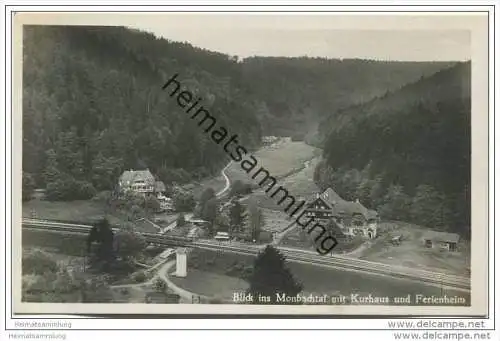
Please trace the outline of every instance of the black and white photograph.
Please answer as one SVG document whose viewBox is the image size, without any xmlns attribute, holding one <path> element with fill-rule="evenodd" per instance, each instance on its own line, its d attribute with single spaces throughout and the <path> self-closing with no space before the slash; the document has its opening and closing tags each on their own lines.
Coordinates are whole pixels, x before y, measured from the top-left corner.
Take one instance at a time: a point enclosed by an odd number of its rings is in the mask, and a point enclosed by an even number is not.
<svg viewBox="0 0 500 341">
<path fill-rule="evenodd" d="M 14 105 L 18 102 L 18 144 L 13 143 L 19 162 L 13 165 L 23 191 L 13 185 L 13 203 L 19 206 L 13 224 L 13 270 L 17 277 L 14 311 L 36 313 L 112 313 L 301 314 L 356 314 L 375 315 L 397 313 L 408 315 L 455 313 L 484 314 L 487 304 L 487 168 L 487 102 L 472 97 L 485 83 L 473 86 L 474 73 L 488 71 L 479 64 L 471 27 L 487 28 L 487 16 L 455 17 L 424 16 L 425 25 L 408 17 L 407 24 L 385 28 L 384 23 L 404 22 L 405 18 L 377 17 L 349 21 L 348 15 L 257 15 L 229 13 L 83 14 L 47 14 L 17 16 L 18 83 L 14 82 Z"/>
</svg>

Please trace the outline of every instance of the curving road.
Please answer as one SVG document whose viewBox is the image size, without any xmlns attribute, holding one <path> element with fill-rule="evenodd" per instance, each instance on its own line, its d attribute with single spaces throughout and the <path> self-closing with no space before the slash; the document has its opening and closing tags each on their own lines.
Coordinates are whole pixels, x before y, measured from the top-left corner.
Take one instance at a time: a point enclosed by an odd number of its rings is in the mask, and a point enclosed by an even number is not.
<svg viewBox="0 0 500 341">
<path fill-rule="evenodd" d="M 229 190 L 230 186 L 231 183 L 229 178 L 225 172 L 227 169 L 232 163 L 232 161 L 231 161 L 221 170 L 221 174 L 224 178 L 226 183 L 224 188 L 223 189 L 216 193 L 216 197 L 218 198 L 222 197 L 225 193 L 225 192 Z"/>
</svg>

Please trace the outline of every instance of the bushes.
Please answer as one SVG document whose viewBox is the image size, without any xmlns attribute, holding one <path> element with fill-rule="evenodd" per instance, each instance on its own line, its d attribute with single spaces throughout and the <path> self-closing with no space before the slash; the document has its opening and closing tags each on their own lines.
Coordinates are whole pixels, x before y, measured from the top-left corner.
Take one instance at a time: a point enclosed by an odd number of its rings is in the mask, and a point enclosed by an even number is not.
<svg viewBox="0 0 500 341">
<path fill-rule="evenodd" d="M 159 171 L 159 178 L 165 183 L 173 183 L 173 182 L 181 184 L 189 182 L 191 179 L 191 175 L 185 170 L 181 168 L 174 169 L 172 168 L 162 167 Z"/>
<path fill-rule="evenodd" d="M 27 173 L 28 172 L 23 172 L 22 175 L 22 201 L 27 201 L 31 199 L 34 192 L 35 186 L 35 182 L 31 174 Z"/>
<path fill-rule="evenodd" d="M 154 212 L 156 212 L 160 210 L 160 203 L 158 199 L 154 196 L 150 195 L 148 195 L 143 202 L 144 208 L 145 209 Z"/>
<path fill-rule="evenodd" d="M 143 270 L 139 272 L 135 273 L 134 273 L 132 277 L 133 281 L 137 283 L 142 283 L 146 281 L 147 277 Z"/>
<path fill-rule="evenodd" d="M 22 273 L 27 274 L 46 275 L 50 273 L 54 273 L 58 270 L 58 266 L 56 262 L 48 255 L 40 251 L 36 251 L 28 254 L 23 254 L 22 263 Z"/>
<path fill-rule="evenodd" d="M 95 196 L 97 192 L 95 188 L 90 182 L 82 181 L 76 181 L 76 184 L 75 189 L 80 200 L 81 199 L 89 199 Z"/>
<path fill-rule="evenodd" d="M 108 203 L 112 198 L 112 192 L 110 191 L 102 191 L 98 193 L 92 198 L 92 200 L 101 202 Z"/>
<path fill-rule="evenodd" d="M 168 286 L 166 282 L 162 279 L 160 278 L 158 278 L 154 281 L 153 286 L 154 290 L 158 292 L 164 292 L 167 290 Z"/>
<path fill-rule="evenodd" d="M 181 213 L 177 218 L 176 223 L 176 224 L 178 227 L 182 227 L 182 226 L 186 225 L 186 220 L 184 214 Z"/>
<path fill-rule="evenodd" d="M 250 184 L 242 182 L 241 180 L 236 180 L 231 187 L 231 189 L 229 195 L 231 196 L 244 195 L 252 193 L 252 187 Z"/>
<path fill-rule="evenodd" d="M 252 265 L 248 265 L 247 266 L 245 262 L 238 261 L 234 261 L 232 265 L 233 266 L 228 267 L 226 271 L 225 270 L 225 275 L 229 276 L 236 277 L 246 280 L 247 279 L 252 275 L 253 271 L 253 267 Z"/>
<path fill-rule="evenodd" d="M 119 231 L 114 235 L 114 240 L 117 245 L 117 254 L 121 259 L 125 260 L 129 260 L 136 257 L 140 256 L 142 252 L 146 247 L 147 244 L 144 238 L 139 234 L 135 233 L 131 231 Z"/>
<path fill-rule="evenodd" d="M 45 195 L 48 200 L 53 201 L 80 200 L 90 199 L 95 196 L 97 192 L 94 187 L 90 182 L 77 180 L 69 176 L 63 176 L 57 179 L 52 182 L 47 183 Z"/>
<path fill-rule="evenodd" d="M 196 204 L 194 197 L 192 194 L 184 192 L 176 192 L 173 199 L 174 203 L 175 210 L 178 212 L 188 212 L 193 210 Z"/>
</svg>

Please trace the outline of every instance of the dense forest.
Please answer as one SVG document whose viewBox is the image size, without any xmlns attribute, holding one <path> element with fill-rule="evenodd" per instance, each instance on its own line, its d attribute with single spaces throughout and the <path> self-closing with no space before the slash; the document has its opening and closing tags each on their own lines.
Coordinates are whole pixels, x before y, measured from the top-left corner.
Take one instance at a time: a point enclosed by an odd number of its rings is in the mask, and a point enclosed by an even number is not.
<svg viewBox="0 0 500 341">
<path fill-rule="evenodd" d="M 58 199 L 73 199 L 87 197 L 97 190 L 111 188 L 122 170 L 130 168 L 149 168 L 167 183 L 174 181 L 181 182 L 203 177 L 218 171 L 227 160 L 226 154 L 193 124 L 175 101 L 160 88 L 176 72 L 184 86 L 205 100 L 204 107 L 209 108 L 220 124 L 230 127 L 232 133 L 238 133 L 240 142 L 250 148 L 260 143 L 260 125 L 254 114 L 253 104 L 238 88 L 239 69 L 235 58 L 225 55 L 195 48 L 187 44 L 156 39 L 153 35 L 118 27 L 90 27 L 24 26 L 23 89 L 23 169 L 27 183 L 35 182 L 36 186 L 59 190 Z"/>
<path fill-rule="evenodd" d="M 390 115 L 377 115 L 369 120 L 367 115 L 358 115 L 357 103 L 368 102 L 366 109 L 392 96 L 388 92 L 396 92 L 403 86 L 451 65 L 447 63 L 421 62 L 396 62 L 302 58 L 253 57 L 240 61 L 235 57 L 194 47 L 187 43 L 173 42 L 144 32 L 119 27 L 53 26 L 24 26 L 23 46 L 23 189 L 44 188 L 59 200 L 89 198 L 99 191 L 112 189 L 120 173 L 126 169 L 149 169 L 167 184 L 190 182 L 218 172 L 228 160 L 223 150 L 206 137 L 161 87 L 174 74 L 178 72 L 181 83 L 203 99 L 203 106 L 209 109 L 220 123 L 239 135 L 240 144 L 249 149 L 258 148 L 262 135 L 303 135 L 309 131 L 315 131 L 319 121 L 323 122 L 320 137 L 331 133 L 323 127 L 334 127 L 341 121 L 347 127 L 341 135 L 332 133 L 325 152 L 332 167 L 360 169 L 371 159 L 376 170 L 384 170 L 376 162 L 385 163 L 386 151 L 402 146 L 383 145 L 391 140 L 374 140 L 384 151 L 361 152 L 371 141 L 359 137 L 365 127 L 377 138 L 378 128 L 391 120 L 391 130 L 407 138 L 404 118 L 421 109 L 417 106 L 404 106 L 406 94 L 391 112 L 402 117 L 389 120 Z M 427 170 L 430 178 L 422 180 L 442 191 L 450 191 L 451 176 L 439 187 L 433 182 L 438 178 L 433 167 Z M 406 175 L 402 184 L 410 189 L 416 184 L 407 184 L 418 160 L 413 160 L 404 170 Z M 358 118 L 366 116 L 366 121 L 349 121 L 351 116 Z M 404 88 L 401 93 L 419 91 L 415 88 Z M 351 136 L 357 136 L 362 141 L 352 144 Z M 460 106 L 460 102 L 453 101 L 442 105 Z M 341 151 L 331 147 L 341 140 Z M 454 126 L 443 125 L 440 129 L 459 129 Z M 457 164 L 455 159 L 447 161 L 451 167 Z M 371 120 L 380 120 L 373 128 Z M 425 162 L 438 162 L 434 157 Z M 409 134 L 421 133 L 417 128 Z M 372 102 L 373 97 L 385 95 Z M 462 151 L 453 150 L 454 155 Z"/>
<path fill-rule="evenodd" d="M 430 75 L 451 64 L 444 62 L 402 62 L 352 59 L 298 58 L 271 57 L 254 57 L 243 60 L 242 67 L 244 84 L 252 96 L 263 101 L 257 112 L 266 135 L 303 136 L 311 131 L 313 138 L 309 141 L 315 141 L 314 137 L 318 123 L 323 118 L 333 115 L 341 109 L 370 100 L 387 92 L 396 90 L 425 76 Z"/>
<path fill-rule="evenodd" d="M 351 199 L 357 198 L 368 206 L 376 207 L 385 218 L 409 221 L 450 231 L 456 231 L 467 237 L 470 231 L 470 62 L 453 65 L 394 92 L 389 93 L 360 105 L 350 107 L 333 115 L 322 124 L 323 134 L 327 136 L 324 147 L 324 160 L 316 170 L 315 180 L 322 187 L 333 186 L 342 195 Z"/>
</svg>

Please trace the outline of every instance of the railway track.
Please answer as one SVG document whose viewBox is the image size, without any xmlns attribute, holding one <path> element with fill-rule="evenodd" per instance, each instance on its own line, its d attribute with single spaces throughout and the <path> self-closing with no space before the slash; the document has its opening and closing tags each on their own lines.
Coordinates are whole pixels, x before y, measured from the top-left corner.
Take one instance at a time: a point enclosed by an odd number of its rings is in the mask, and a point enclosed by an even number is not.
<svg viewBox="0 0 500 341">
<path fill-rule="evenodd" d="M 470 278 L 418 269 L 397 266 L 340 256 L 320 256 L 313 252 L 303 250 L 299 250 L 277 247 L 286 256 L 288 261 L 328 267 L 346 271 L 353 271 L 413 280 L 439 286 L 448 287 L 464 291 L 470 291 Z M 144 238 L 148 242 L 160 245 L 193 247 L 221 252 L 227 252 L 253 256 L 257 255 L 262 249 L 262 247 L 251 245 L 232 245 L 219 243 L 206 240 L 202 241 L 194 241 L 188 238 L 162 235 L 151 233 L 140 233 Z M 41 220 L 27 219 L 22 220 L 23 229 L 40 230 L 57 233 L 87 234 L 92 226 L 88 225 L 72 224 Z M 113 231 L 119 231 L 115 227 Z"/>
</svg>

